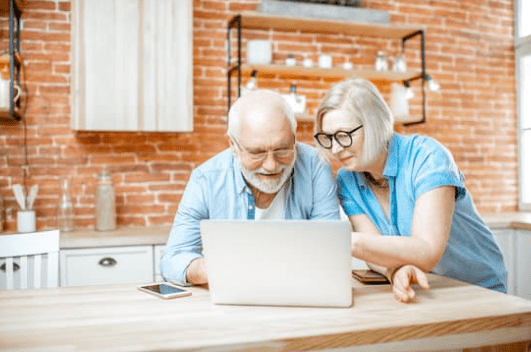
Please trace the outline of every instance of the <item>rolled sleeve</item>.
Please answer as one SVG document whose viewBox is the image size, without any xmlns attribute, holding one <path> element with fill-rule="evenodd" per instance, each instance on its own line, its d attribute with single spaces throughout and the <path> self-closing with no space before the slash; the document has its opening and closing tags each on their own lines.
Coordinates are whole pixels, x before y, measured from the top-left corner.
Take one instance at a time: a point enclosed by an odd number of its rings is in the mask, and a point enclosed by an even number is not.
<svg viewBox="0 0 531 352">
<path fill-rule="evenodd" d="M 186 272 L 188 267 L 193 260 L 202 257 L 202 247 L 199 226 L 200 221 L 208 217 L 208 211 L 205 203 L 204 192 L 201 182 L 201 174 L 192 171 L 192 175 L 187 185 L 179 206 L 167 243 L 164 249 L 160 264 L 161 275 L 165 280 L 177 283 L 183 285 L 189 285 L 186 279 Z"/>
</svg>

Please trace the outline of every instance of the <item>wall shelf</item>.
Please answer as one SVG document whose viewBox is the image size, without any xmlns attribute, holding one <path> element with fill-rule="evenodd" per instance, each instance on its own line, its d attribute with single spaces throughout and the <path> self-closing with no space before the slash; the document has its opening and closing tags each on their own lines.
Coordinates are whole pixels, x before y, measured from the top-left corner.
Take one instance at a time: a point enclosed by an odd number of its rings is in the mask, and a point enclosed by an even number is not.
<svg viewBox="0 0 531 352">
<path fill-rule="evenodd" d="M 426 122 L 426 102 L 424 85 L 427 76 L 425 70 L 425 57 L 424 30 L 418 27 L 387 24 L 360 23 L 345 21 L 263 14 L 256 12 L 243 12 L 230 19 L 227 29 L 227 67 L 228 109 L 231 105 L 232 81 L 233 74 L 237 75 L 237 97 L 241 95 L 241 81 L 243 75 L 248 76 L 256 69 L 261 77 L 265 75 L 275 75 L 285 79 L 310 79 L 321 78 L 339 80 L 353 76 L 361 77 L 373 81 L 400 82 L 408 83 L 415 80 L 422 80 L 422 119 L 418 121 L 404 124 L 409 125 Z M 320 68 L 306 68 L 298 66 L 292 67 L 281 65 L 248 65 L 242 63 L 242 29 L 296 31 L 311 33 L 340 34 L 351 36 L 364 36 L 376 38 L 402 40 L 402 50 L 405 50 L 405 42 L 415 37 L 420 37 L 420 68 L 402 73 L 390 71 L 385 72 L 367 69 L 359 69 L 347 70 L 339 68 L 324 69 Z M 232 58 L 231 33 L 234 28 L 237 32 L 237 55 L 234 61 Z"/>
<path fill-rule="evenodd" d="M 317 78 L 340 79 L 346 78 L 352 76 L 362 77 L 371 80 L 394 81 L 400 81 L 411 80 L 421 75 L 421 71 L 409 71 L 402 73 L 388 71 L 384 72 L 380 71 L 365 69 L 354 69 L 348 70 L 340 68 L 332 68 L 328 69 L 320 68 L 308 68 L 297 66 L 293 67 L 282 65 L 252 65 L 242 64 L 241 71 L 242 75 L 250 75 L 253 70 L 257 70 L 261 76 L 266 75 L 277 75 L 283 78 Z"/>
</svg>

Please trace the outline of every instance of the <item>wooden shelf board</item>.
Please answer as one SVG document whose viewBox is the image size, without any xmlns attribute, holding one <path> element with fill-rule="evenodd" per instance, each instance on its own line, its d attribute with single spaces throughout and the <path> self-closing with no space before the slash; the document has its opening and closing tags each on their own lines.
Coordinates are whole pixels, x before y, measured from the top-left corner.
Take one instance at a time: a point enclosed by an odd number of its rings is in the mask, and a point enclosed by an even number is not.
<svg viewBox="0 0 531 352">
<path fill-rule="evenodd" d="M 399 25 L 353 22 L 336 20 L 318 19 L 277 15 L 271 15 L 248 11 L 241 13 L 242 19 L 242 28 L 251 29 L 260 29 L 264 30 L 271 29 L 295 31 L 318 33 L 335 34 L 342 33 L 348 35 L 355 35 L 394 39 L 401 39 L 424 29 L 423 28 L 410 26 Z"/>
<path fill-rule="evenodd" d="M 391 71 L 380 71 L 365 69 L 357 69 L 347 70 L 340 68 L 322 69 L 324 68 L 306 68 L 298 66 L 293 67 L 282 65 L 248 65 L 246 64 L 241 66 L 242 75 L 250 75 L 253 70 L 257 70 L 259 75 L 277 75 L 288 78 L 323 78 L 340 79 L 350 77 L 362 77 L 370 80 L 393 81 L 399 81 L 410 80 L 420 75 L 420 72 L 414 71 L 408 71 L 403 73 L 399 73 Z"/>
</svg>

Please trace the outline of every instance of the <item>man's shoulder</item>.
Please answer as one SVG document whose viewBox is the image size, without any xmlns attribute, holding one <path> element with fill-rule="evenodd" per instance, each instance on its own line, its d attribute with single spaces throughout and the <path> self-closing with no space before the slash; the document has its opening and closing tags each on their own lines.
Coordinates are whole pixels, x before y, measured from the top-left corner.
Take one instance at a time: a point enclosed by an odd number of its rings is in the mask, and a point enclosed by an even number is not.
<svg viewBox="0 0 531 352">
<path fill-rule="evenodd" d="M 312 162 L 310 163 L 317 162 L 323 162 L 323 161 L 318 150 L 314 147 L 304 143 L 299 142 L 298 141 L 296 145 L 297 147 L 297 161 L 299 161 L 305 163 Z"/>
<path fill-rule="evenodd" d="M 229 147 L 227 149 L 215 155 L 209 159 L 205 161 L 196 168 L 195 167 L 194 173 L 199 174 L 209 173 L 214 172 L 221 172 L 225 170 L 231 169 L 233 164 L 233 156 Z"/>
</svg>

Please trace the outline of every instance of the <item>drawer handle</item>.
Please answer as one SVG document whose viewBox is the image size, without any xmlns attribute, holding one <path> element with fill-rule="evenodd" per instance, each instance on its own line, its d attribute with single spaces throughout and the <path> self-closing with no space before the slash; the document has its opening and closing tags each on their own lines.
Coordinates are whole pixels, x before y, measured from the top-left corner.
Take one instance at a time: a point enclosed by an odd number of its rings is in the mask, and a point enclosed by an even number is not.
<svg viewBox="0 0 531 352">
<path fill-rule="evenodd" d="M 117 261 L 113 258 L 109 257 L 105 257 L 99 261 L 99 265 L 103 266 L 104 267 L 112 267 L 116 265 L 117 263 Z"/>
<path fill-rule="evenodd" d="M 14 272 L 20 269 L 20 267 L 17 263 L 13 263 L 13 270 Z M 0 270 L 4 272 L 6 272 L 6 263 L 4 263 L 0 266 Z"/>
</svg>

